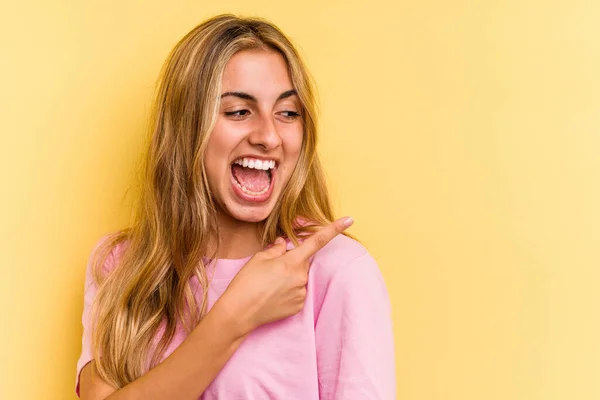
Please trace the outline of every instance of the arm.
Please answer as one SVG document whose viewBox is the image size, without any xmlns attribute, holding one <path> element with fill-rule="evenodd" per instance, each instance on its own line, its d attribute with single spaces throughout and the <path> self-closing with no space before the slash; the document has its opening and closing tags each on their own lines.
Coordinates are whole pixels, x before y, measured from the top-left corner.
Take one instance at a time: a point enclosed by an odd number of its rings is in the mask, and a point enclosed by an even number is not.
<svg viewBox="0 0 600 400">
<path fill-rule="evenodd" d="M 77 376 L 81 381 L 81 397 L 86 400 L 183 399 L 194 400 L 204 392 L 247 335 L 257 327 L 296 314 L 302 310 L 305 302 L 309 257 L 352 224 L 352 219 L 339 219 L 318 232 L 293 251 L 286 253 L 286 241 L 279 237 L 270 249 L 256 253 L 234 278 L 223 295 L 217 301 L 211 310 L 177 349 L 160 364 L 122 389 L 116 390 L 96 377 L 92 377 L 88 363 L 92 362 L 91 341 L 92 322 L 90 315 L 91 305 L 97 289 L 88 263 L 84 298 L 82 354 L 78 362 L 78 370 L 83 374 Z M 110 270 L 115 258 L 108 257 L 106 270 Z M 78 394 L 80 385 L 77 381 L 76 390 Z"/>
<path fill-rule="evenodd" d="M 393 336 L 390 304 L 386 287 L 376 262 L 367 252 L 346 264 L 339 266 L 326 287 L 315 328 L 317 352 L 320 400 L 388 400 L 395 399 L 395 377 Z"/>
<path fill-rule="evenodd" d="M 247 335 L 235 321 L 236 316 L 230 314 L 222 297 L 212 309 L 177 349 L 160 364 L 135 381 L 118 390 L 113 388 L 95 375 L 92 379 L 90 363 L 83 369 L 81 375 L 81 398 L 87 400 L 127 400 L 142 399 L 197 399 L 204 391 L 220 371 Z"/>
<path fill-rule="evenodd" d="M 242 287 L 237 291 L 227 290 L 215 303 L 213 307 L 172 354 L 143 376 L 118 390 L 103 380 L 96 374 L 92 374 L 93 359 L 92 342 L 93 318 L 91 314 L 92 306 L 98 287 L 92 273 L 91 256 L 87 265 L 85 277 L 84 306 L 82 318 L 83 332 L 81 356 L 77 364 L 76 393 L 84 400 L 125 399 L 197 399 L 217 375 L 250 331 L 257 325 L 241 314 L 239 310 L 245 310 L 244 305 L 237 297 L 240 291 L 247 297 L 252 297 L 252 292 Z M 110 273 L 115 266 L 117 258 L 121 256 L 122 246 L 113 249 L 105 261 L 103 272 Z M 270 251 L 275 254 L 282 249 L 280 244 Z M 104 239 L 103 237 L 91 254 L 94 254 Z"/>
</svg>

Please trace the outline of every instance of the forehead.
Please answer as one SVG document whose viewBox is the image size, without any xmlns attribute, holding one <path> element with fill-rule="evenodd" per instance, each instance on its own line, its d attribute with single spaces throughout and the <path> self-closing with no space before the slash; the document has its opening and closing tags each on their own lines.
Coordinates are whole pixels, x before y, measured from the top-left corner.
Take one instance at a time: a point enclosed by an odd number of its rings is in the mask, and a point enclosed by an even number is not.
<svg viewBox="0 0 600 400">
<path fill-rule="evenodd" d="M 257 97 L 266 96 L 278 96 L 283 92 L 293 88 L 287 65 L 282 55 L 275 51 L 269 50 L 245 50 L 234 54 L 228 62 L 225 67 L 222 80 L 222 93 L 230 91 L 242 91 Z"/>
</svg>

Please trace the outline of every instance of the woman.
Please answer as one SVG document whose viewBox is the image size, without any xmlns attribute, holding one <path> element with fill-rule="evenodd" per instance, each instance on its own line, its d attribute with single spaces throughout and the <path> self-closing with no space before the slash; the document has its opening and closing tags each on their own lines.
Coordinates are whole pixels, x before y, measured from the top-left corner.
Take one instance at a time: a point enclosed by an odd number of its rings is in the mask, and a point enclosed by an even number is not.
<svg viewBox="0 0 600 400">
<path fill-rule="evenodd" d="M 155 101 L 141 200 L 133 227 L 102 239 L 88 262 L 85 297 L 83 350 L 78 363 L 76 392 L 84 399 L 392 399 L 395 391 L 392 329 L 387 291 L 375 261 L 357 241 L 341 233 L 352 224 L 351 218 L 333 220 L 320 162 L 316 154 L 316 120 L 313 90 L 309 75 L 292 44 L 275 26 L 262 20 L 223 15 L 211 19 L 196 27 L 177 44 L 165 64 Z"/>
</svg>

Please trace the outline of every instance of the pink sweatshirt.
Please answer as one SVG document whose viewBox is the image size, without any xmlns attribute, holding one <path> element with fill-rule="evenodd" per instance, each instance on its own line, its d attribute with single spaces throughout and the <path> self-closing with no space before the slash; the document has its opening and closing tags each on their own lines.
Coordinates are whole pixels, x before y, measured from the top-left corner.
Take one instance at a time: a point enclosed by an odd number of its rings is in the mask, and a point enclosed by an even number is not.
<svg viewBox="0 0 600 400">
<path fill-rule="evenodd" d="M 254 400 L 277 399 L 293 400 L 332 399 L 355 400 L 390 400 L 395 398 L 394 350 L 390 304 L 385 284 L 376 262 L 358 242 L 339 234 L 312 258 L 305 307 L 299 314 L 258 328 L 248 336 L 200 398 L 204 400 Z M 88 263 L 84 296 L 82 353 L 77 364 L 76 391 L 79 396 L 79 376 L 82 368 L 91 361 L 90 307 L 97 288 Z M 209 309 L 225 290 L 232 279 L 251 257 L 240 259 L 218 259 L 209 291 Z M 186 337 L 184 330 L 179 328 L 163 359 L 172 353 Z M 122 249 L 122 244 L 112 251 L 105 268 L 111 270 Z M 200 294 L 196 278 L 192 278 L 191 285 L 200 300 Z M 208 273 L 212 273 L 215 263 L 211 263 Z M 288 249 L 294 246 L 288 241 Z"/>
</svg>

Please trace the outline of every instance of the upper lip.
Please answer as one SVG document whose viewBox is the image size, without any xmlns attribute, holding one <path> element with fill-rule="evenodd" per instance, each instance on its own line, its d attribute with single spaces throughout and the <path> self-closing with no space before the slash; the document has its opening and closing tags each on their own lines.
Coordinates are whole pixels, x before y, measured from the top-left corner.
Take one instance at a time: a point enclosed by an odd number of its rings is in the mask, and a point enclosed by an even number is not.
<svg viewBox="0 0 600 400">
<path fill-rule="evenodd" d="M 248 154 L 244 155 L 242 155 L 234 158 L 231 162 L 232 165 L 236 160 L 246 158 L 251 158 L 261 160 L 271 160 L 275 161 L 277 167 L 278 164 L 279 166 L 279 158 L 271 156 L 272 157 L 267 156 L 263 156 Z"/>
</svg>

